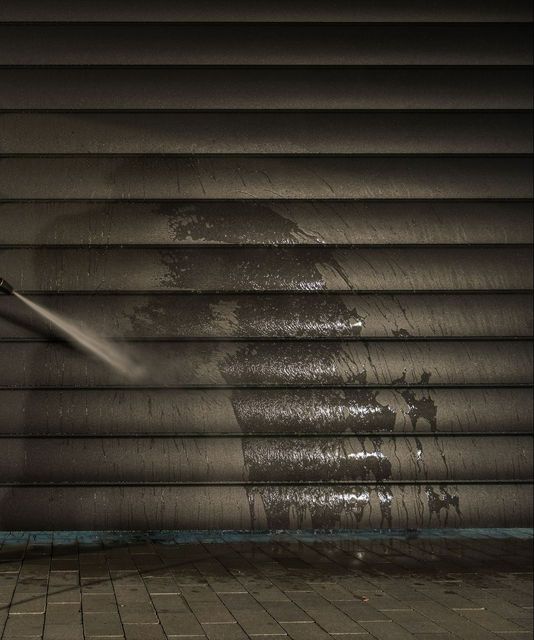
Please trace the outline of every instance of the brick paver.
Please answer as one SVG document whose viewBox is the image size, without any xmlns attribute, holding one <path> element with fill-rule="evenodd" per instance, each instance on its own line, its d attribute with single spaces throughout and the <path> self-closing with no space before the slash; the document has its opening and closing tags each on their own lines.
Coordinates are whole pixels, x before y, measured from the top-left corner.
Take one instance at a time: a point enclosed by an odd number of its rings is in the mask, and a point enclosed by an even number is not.
<svg viewBox="0 0 534 640">
<path fill-rule="evenodd" d="M 403 640 L 483 640 L 532 638 L 532 530 L 469 530 L 412 534 L 346 533 L 327 535 L 302 534 L 164 533 L 155 534 L 63 533 L 0 533 L 0 639 L 85 640 L 119 638 L 126 640 L 239 640 L 284 637 L 296 640 L 339 638 Z"/>
</svg>

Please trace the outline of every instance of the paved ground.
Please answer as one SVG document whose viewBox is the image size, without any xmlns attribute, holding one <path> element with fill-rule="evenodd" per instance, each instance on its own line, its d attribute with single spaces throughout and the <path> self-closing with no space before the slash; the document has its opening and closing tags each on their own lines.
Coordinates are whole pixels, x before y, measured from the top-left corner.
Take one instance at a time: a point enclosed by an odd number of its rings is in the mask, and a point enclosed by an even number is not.
<svg viewBox="0 0 534 640">
<path fill-rule="evenodd" d="M 131 640 L 149 640 L 170 638 L 224 640 L 285 636 L 295 640 L 348 639 L 490 640 L 500 638 L 515 640 L 532 638 L 532 530 L 423 531 L 416 537 L 399 534 L 269 535 L 207 534 L 106 534 L 70 533 L 40 534 L 18 533 L 0 534 L 0 635 L 5 639 L 43 637 L 48 640 L 116 637 Z"/>
</svg>

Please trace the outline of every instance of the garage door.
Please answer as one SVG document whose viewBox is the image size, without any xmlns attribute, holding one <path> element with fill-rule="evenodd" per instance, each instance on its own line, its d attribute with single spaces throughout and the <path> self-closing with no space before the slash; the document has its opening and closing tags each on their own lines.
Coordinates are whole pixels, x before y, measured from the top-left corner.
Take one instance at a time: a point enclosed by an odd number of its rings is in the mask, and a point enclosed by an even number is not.
<svg viewBox="0 0 534 640">
<path fill-rule="evenodd" d="M 532 526 L 532 206 L 532 83 L 529 3 L 525 2 L 347 2 L 211 2 L 45 3 L 4 0 L 0 12 L 0 274 L 36 303 L 111 341 L 143 369 L 141 375 L 127 376 L 77 350 L 13 296 L 0 297 L 0 529 L 289 529 Z"/>
</svg>

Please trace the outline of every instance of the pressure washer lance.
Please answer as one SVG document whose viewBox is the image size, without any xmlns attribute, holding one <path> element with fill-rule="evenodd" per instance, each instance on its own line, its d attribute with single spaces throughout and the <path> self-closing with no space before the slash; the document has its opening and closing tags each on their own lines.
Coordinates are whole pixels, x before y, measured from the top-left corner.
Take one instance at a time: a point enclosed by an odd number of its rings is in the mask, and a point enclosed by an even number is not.
<svg viewBox="0 0 534 640">
<path fill-rule="evenodd" d="M 13 293 L 14 291 L 13 287 L 4 279 L 0 277 L 0 291 L 5 294 L 9 295 Z"/>
</svg>

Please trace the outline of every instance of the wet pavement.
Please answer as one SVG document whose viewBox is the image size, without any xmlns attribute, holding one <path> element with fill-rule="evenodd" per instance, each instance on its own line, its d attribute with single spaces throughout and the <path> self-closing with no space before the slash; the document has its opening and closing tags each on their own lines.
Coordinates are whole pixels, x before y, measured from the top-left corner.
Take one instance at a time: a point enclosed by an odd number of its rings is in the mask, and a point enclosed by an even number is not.
<svg viewBox="0 0 534 640">
<path fill-rule="evenodd" d="M 38 638 L 49 640 L 73 640 L 95 638 L 123 638 L 127 640 L 184 639 L 234 640 L 283 636 L 296 640 L 339 638 L 390 640 L 483 640 L 532 638 L 532 529 L 483 529 L 435 530 L 412 532 L 365 532 L 248 534 L 229 532 L 94 533 L 90 532 L 0 533 L 0 635 L 3 640 Z"/>
</svg>

